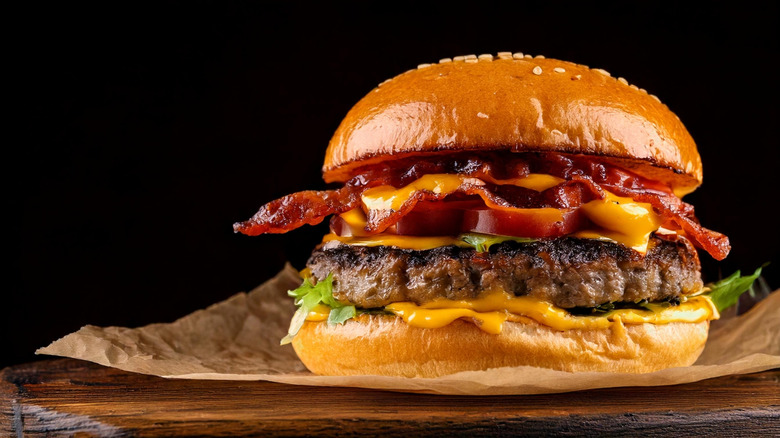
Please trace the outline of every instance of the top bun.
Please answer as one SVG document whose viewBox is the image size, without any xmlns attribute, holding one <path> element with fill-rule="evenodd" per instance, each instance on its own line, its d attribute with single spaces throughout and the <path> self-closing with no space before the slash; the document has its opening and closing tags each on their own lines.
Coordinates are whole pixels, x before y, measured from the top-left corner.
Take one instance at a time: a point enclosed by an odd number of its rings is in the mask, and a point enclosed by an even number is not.
<svg viewBox="0 0 780 438">
<path fill-rule="evenodd" d="M 350 110 L 330 141 L 323 166 L 324 179 L 328 182 L 346 182 L 356 168 L 394 158 L 460 151 L 555 152 L 595 155 L 650 178 L 667 183 L 681 196 L 692 191 L 702 182 L 702 164 L 694 141 L 678 117 L 656 97 L 602 70 L 559 60 L 524 57 L 502 53 L 496 58 L 490 55 L 459 57 L 432 65 L 423 64 L 383 83 L 369 93 Z"/>
</svg>

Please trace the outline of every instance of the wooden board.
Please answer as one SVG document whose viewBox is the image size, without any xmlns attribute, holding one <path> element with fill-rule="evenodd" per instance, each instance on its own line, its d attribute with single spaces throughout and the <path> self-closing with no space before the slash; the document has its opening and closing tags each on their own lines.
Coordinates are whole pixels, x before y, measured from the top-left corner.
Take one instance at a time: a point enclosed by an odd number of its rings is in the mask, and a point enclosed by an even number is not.
<svg viewBox="0 0 780 438">
<path fill-rule="evenodd" d="M 623 388 L 550 395 L 477 397 L 424 395 L 358 389 L 297 386 L 263 382 L 171 380 L 125 372 L 77 360 L 56 359 L 15 366 L 0 371 L 0 435 L 21 436 L 51 435 L 148 436 L 350 435 L 415 436 L 425 435 L 450 436 L 543 435 L 556 434 L 571 436 L 586 435 L 656 436 L 749 435 L 780 436 L 780 370 L 714 379 L 691 384 L 665 387 Z"/>
</svg>

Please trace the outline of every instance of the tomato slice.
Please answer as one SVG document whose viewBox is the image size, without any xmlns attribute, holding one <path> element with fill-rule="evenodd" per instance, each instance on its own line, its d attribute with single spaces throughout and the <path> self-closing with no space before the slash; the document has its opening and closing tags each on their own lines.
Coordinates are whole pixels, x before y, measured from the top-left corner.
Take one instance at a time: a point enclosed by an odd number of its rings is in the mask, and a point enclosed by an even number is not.
<svg viewBox="0 0 780 438">
<path fill-rule="evenodd" d="M 415 209 L 404 216 L 394 225 L 393 233 L 402 235 L 419 236 L 455 236 L 461 234 L 461 225 L 463 220 L 464 210 L 454 209 L 436 209 L 419 211 Z"/>
<path fill-rule="evenodd" d="M 575 232 L 583 228 L 587 220 L 578 208 L 573 209 L 540 208 L 499 210 L 476 205 L 469 201 L 460 202 L 421 202 L 411 211 L 399 219 L 397 223 L 387 229 L 385 233 L 414 236 L 454 236 L 468 232 L 519 237 L 540 238 L 558 237 Z M 340 236 L 367 236 L 366 232 L 336 215 L 331 218 L 331 231 Z"/>
<path fill-rule="evenodd" d="M 501 210 L 484 208 L 484 209 L 465 210 L 461 227 L 462 232 L 475 232 L 487 234 L 537 238 L 559 237 L 576 231 L 582 228 L 586 220 L 580 209 L 568 209 L 540 208 Z"/>
<path fill-rule="evenodd" d="M 551 238 L 573 233 L 583 228 L 587 220 L 579 209 L 561 209 L 549 208 L 496 210 L 482 207 L 478 209 L 414 210 L 400 219 L 388 232 L 402 235 L 427 236 L 457 235 L 466 232 L 476 232 L 485 234 L 537 238 Z"/>
</svg>

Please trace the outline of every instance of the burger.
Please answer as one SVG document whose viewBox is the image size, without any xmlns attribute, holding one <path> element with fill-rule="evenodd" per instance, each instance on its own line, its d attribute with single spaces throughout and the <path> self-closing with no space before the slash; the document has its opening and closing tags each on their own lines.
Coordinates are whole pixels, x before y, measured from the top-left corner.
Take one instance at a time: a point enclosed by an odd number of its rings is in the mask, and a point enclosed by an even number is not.
<svg viewBox="0 0 780 438">
<path fill-rule="evenodd" d="M 301 270 L 302 286 L 289 292 L 298 307 L 282 344 L 291 343 L 302 362 L 314 373 L 324 375 L 370 375 L 433 377 L 462 371 L 526 365 L 565 371 L 647 372 L 694 363 L 705 345 L 710 321 L 719 317 L 719 302 L 701 280 L 699 250 L 720 261 L 731 250 L 727 236 L 700 226 L 692 206 L 680 199 L 702 183 L 702 163 L 695 143 L 677 116 L 655 96 L 604 71 L 569 62 L 514 53 L 493 55 L 461 56 L 419 66 L 380 84 L 352 107 L 335 132 L 326 150 L 322 173 L 331 190 L 298 192 L 265 204 L 251 219 L 234 224 L 234 230 L 249 235 L 285 232 L 329 218 L 329 230 Z"/>
</svg>

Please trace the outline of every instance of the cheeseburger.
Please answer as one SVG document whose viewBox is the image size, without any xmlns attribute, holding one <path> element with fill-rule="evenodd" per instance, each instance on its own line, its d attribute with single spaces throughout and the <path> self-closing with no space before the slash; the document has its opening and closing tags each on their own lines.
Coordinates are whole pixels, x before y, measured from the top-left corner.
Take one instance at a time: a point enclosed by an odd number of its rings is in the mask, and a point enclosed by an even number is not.
<svg viewBox="0 0 780 438">
<path fill-rule="evenodd" d="M 702 183 L 702 166 L 696 145 L 678 117 L 656 97 L 603 70 L 553 59 L 501 52 L 495 56 L 463 56 L 422 65 L 378 85 L 348 112 L 326 149 L 323 169 L 324 181 L 339 184 L 335 190 L 297 192 L 264 205 L 251 219 L 234 225 L 235 231 L 250 235 L 285 232 L 329 218 L 330 230 L 301 271 L 302 287 L 289 292 L 298 306 L 286 338 L 311 372 L 324 375 L 369 374 L 428 378 L 461 371 L 513 366 L 532 366 L 567 371 L 647 372 L 694 363 L 705 345 L 710 320 L 719 318 L 719 305 L 701 280 L 699 250 L 720 261 L 731 250 L 727 236 L 700 226 L 693 207 L 680 199 Z"/>
</svg>

